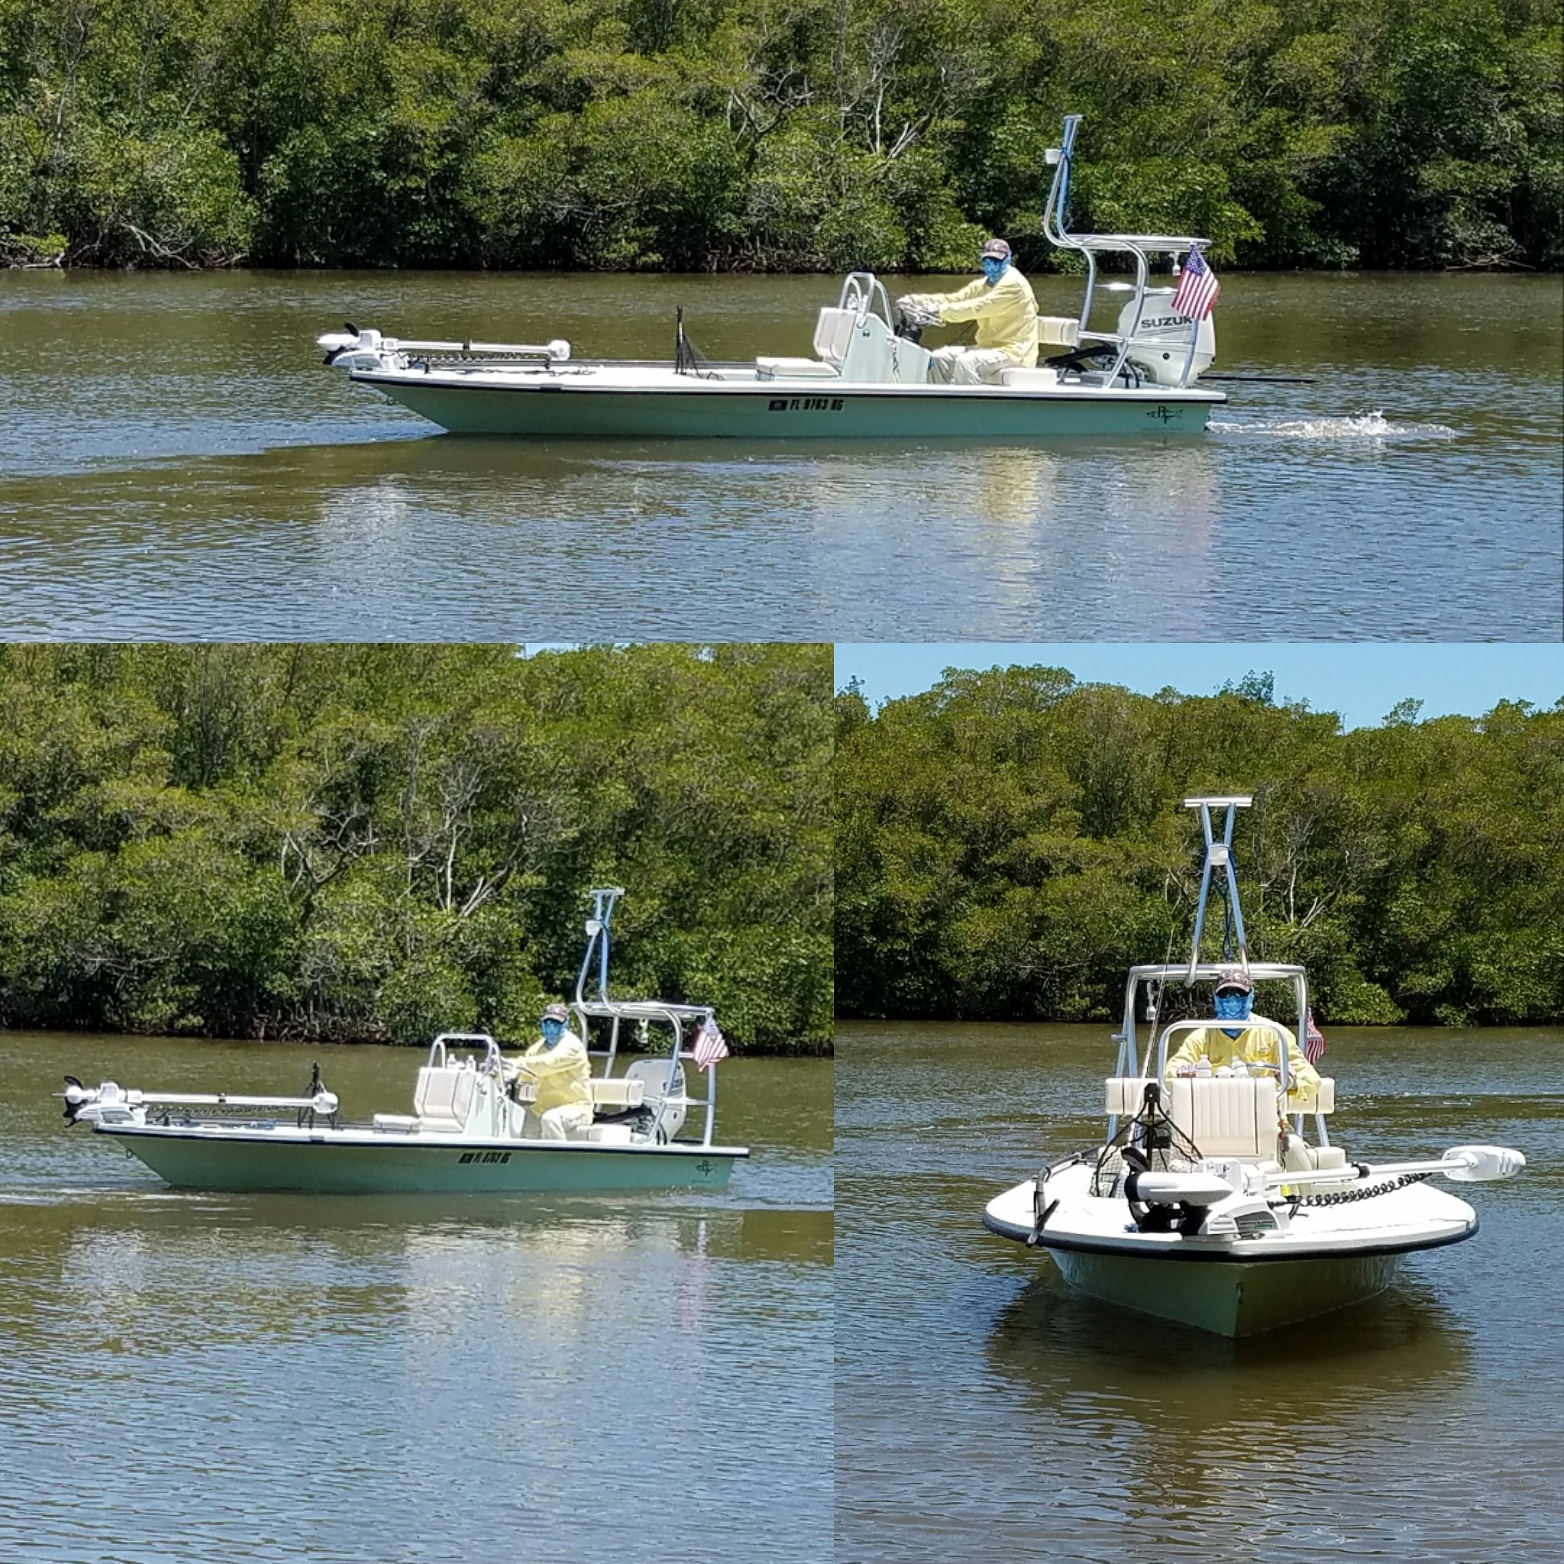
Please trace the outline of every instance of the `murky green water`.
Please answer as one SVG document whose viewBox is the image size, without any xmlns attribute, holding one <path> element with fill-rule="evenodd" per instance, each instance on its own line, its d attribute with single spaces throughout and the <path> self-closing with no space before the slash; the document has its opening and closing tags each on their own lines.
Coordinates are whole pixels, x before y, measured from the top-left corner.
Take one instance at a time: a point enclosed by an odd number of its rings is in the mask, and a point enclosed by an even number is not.
<svg viewBox="0 0 1564 1564">
<path fill-rule="evenodd" d="M 712 357 L 806 352 L 817 307 L 835 301 L 835 279 L 395 274 L 48 275 L 0 272 L 0 637 L 386 639 L 713 637 L 755 639 L 1555 639 L 1564 634 L 1559 285 L 1557 277 L 1228 277 L 1218 317 L 1221 371 L 1316 376 L 1313 385 L 1228 385 L 1234 401 L 1201 442 L 1075 442 L 1029 448 L 887 443 L 847 447 L 453 440 L 320 365 L 313 338 L 346 318 L 404 336 L 571 339 L 580 356 L 670 355 L 675 305 L 686 305 L 692 337 Z M 1073 313 L 1075 286 L 1050 278 L 1039 289 L 1046 312 Z"/>
<path fill-rule="evenodd" d="M 1360 1559 L 1539 1564 L 1564 1554 L 1564 1502 L 1557 1483 L 1564 1428 L 1564 1339 L 1556 1324 L 1560 1194 L 1564 1192 L 1564 1031 L 1330 1030 L 1325 1066 L 1339 1088 L 1331 1138 L 1354 1155 L 1405 1157 L 1468 1141 L 1517 1145 L 1531 1161 L 1518 1179 L 1463 1190 L 1480 1215 L 1480 1232 L 1467 1243 L 1409 1258 L 1401 1285 L 1378 1301 L 1240 1343 L 1109 1310 L 1069 1293 L 1047 1257 L 988 1234 L 980 1224 L 985 1202 L 1056 1156 L 1100 1137 L 1101 1082 L 1113 1055 L 1106 1028 L 842 1024 L 837 1076 L 840 1255 L 837 1267 L 837 1558 L 854 1564 L 1136 1559 L 1241 1564 L 1272 1558 L 1314 1564 Z"/>
<path fill-rule="evenodd" d="M 184 1090 L 298 1091 L 315 1057 L 351 1116 L 406 1109 L 419 1056 L 404 1050 L 212 1044 L 0 1033 L 0 1558 L 13 1564 L 208 1564 L 250 1559 L 488 1564 L 672 1557 L 789 1563 L 830 1558 L 832 1481 L 832 1065 L 821 1061 L 732 1061 L 724 1066 L 719 1134 L 753 1148 L 725 1194 L 458 1200 L 209 1195 L 172 1191 L 103 1137 L 64 1127 L 54 1100 L 63 1074 Z"/>
</svg>

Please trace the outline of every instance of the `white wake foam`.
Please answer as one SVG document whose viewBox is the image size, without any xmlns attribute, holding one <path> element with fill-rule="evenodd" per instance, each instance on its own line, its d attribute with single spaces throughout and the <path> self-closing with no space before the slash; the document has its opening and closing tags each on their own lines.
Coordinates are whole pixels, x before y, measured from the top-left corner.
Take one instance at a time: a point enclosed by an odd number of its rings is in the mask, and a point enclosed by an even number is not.
<svg viewBox="0 0 1564 1564">
<path fill-rule="evenodd" d="M 1312 440 L 1397 439 L 1433 439 L 1448 440 L 1457 438 L 1457 431 L 1445 425 L 1434 423 L 1398 423 L 1387 420 L 1381 410 L 1354 416 L 1253 421 L 1240 423 L 1212 420 L 1207 427 L 1211 432 L 1231 436 L 1263 436 L 1275 438 Z"/>
</svg>

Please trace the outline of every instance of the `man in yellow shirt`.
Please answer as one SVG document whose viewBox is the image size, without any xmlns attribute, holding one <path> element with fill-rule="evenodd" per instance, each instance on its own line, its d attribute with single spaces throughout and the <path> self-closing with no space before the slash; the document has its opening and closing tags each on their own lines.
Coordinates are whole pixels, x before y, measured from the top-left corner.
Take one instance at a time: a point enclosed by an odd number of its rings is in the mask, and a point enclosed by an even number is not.
<svg viewBox="0 0 1564 1564">
<path fill-rule="evenodd" d="M 929 367 L 929 380 L 965 384 L 998 383 L 1005 368 L 1035 366 L 1038 347 L 1038 313 L 1032 286 L 1012 263 L 1010 245 L 997 237 L 984 243 L 980 263 L 984 274 L 953 294 L 908 295 L 897 301 L 898 306 L 935 319 L 941 324 L 976 323 L 976 346 L 946 346 L 935 351 Z"/>
<path fill-rule="evenodd" d="M 506 1078 L 535 1083 L 537 1094 L 527 1113 L 524 1131 L 530 1137 L 559 1140 L 582 1138 L 591 1125 L 593 1117 L 590 1065 L 584 1041 L 568 1028 L 569 1012 L 563 1004 L 553 1003 L 544 1010 L 541 1022 L 542 1035 L 518 1060 L 507 1063 Z"/>
<path fill-rule="evenodd" d="M 1166 1077 L 1195 1074 L 1198 1060 L 1207 1058 L 1213 1070 L 1242 1061 L 1248 1070 L 1258 1068 L 1279 1076 L 1278 1029 L 1242 1025 L 1251 1020 L 1253 986 L 1247 972 L 1237 966 L 1222 970 L 1213 996 L 1218 1024 L 1190 1031 L 1167 1063 Z M 1315 1096 L 1321 1080 L 1289 1030 L 1280 1027 L 1280 1041 L 1286 1046 L 1289 1078 L 1289 1101 L 1308 1101 Z"/>
</svg>

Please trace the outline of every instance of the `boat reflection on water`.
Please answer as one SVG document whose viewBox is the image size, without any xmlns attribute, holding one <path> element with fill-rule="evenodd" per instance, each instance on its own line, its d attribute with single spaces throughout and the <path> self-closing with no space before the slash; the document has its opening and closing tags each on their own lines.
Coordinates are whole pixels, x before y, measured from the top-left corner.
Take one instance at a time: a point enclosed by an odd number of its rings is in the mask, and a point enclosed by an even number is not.
<svg viewBox="0 0 1564 1564">
<path fill-rule="evenodd" d="M 1458 1428 L 1460 1403 L 1474 1367 L 1470 1330 L 1427 1289 L 1404 1285 L 1389 1297 L 1259 1338 L 1233 1340 L 1103 1308 L 1051 1276 L 1030 1282 L 997 1316 L 987 1341 L 987 1365 L 1020 1399 L 1018 1411 L 1049 1434 L 1029 1455 L 1007 1446 L 1026 1465 L 1008 1475 L 1037 1498 L 1036 1527 L 1069 1538 L 1072 1510 L 1084 1502 L 1103 1520 L 1116 1511 L 1143 1543 L 1188 1544 L 1191 1558 L 1226 1526 L 1266 1534 L 1281 1547 L 1301 1541 L 1331 1545 L 1316 1529 L 1323 1509 L 1310 1495 L 1329 1492 L 1330 1527 L 1361 1535 L 1352 1523 L 1354 1505 L 1363 1504 L 1362 1529 L 1397 1526 L 1396 1503 L 1418 1506 L 1417 1486 L 1361 1498 L 1363 1462 L 1383 1459 L 1406 1440 L 1408 1429 Z"/>
<path fill-rule="evenodd" d="M 1005 1368 L 1007 1380 L 1054 1399 L 1099 1393 L 1117 1398 L 1138 1396 L 1147 1418 L 1170 1424 L 1186 1419 L 1208 1426 L 1214 1418 L 1241 1421 L 1282 1397 L 1291 1411 L 1321 1410 L 1395 1393 L 1413 1394 L 1436 1380 L 1447 1395 L 1452 1377 L 1470 1367 L 1472 1326 L 1428 1285 L 1406 1280 L 1383 1297 L 1259 1337 L 1225 1337 L 1102 1306 L 1052 1274 L 1033 1278 L 997 1315 L 987 1343 L 991 1366 Z"/>
<path fill-rule="evenodd" d="M 628 1329 L 652 1307 L 651 1288 L 665 1288 L 659 1329 L 704 1324 L 711 1266 L 761 1261 L 816 1270 L 833 1264 L 833 1218 L 830 1210 L 660 1209 L 641 1200 L 635 1210 L 615 1209 L 608 1200 L 560 1199 L 541 1212 L 534 1198 L 470 1197 L 455 1220 L 437 1199 L 263 1195 L 235 1197 L 139 1192 L 118 1199 L 96 1190 L 82 1201 L 28 1209 L 29 1267 L 47 1277 L 47 1290 L 70 1307 L 41 1314 L 26 1298 L 0 1311 L 5 1336 L 74 1355 L 138 1355 L 143 1321 L 158 1318 L 157 1357 L 226 1340 L 292 1342 L 324 1334 L 402 1332 L 413 1319 L 439 1320 L 471 1307 L 493 1312 L 491 1324 L 521 1339 L 542 1309 L 555 1324 L 617 1317 Z"/>
</svg>

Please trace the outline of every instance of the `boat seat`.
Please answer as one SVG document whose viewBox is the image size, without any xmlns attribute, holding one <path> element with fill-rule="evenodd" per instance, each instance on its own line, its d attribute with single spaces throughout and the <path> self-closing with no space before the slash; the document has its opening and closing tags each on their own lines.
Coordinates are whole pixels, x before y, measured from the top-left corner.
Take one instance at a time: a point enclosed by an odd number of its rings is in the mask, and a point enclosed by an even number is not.
<svg viewBox="0 0 1564 1564">
<path fill-rule="evenodd" d="M 1074 317 L 1038 316 L 1039 343 L 1044 345 L 1077 348 L 1080 343 L 1080 321 Z"/>
<path fill-rule="evenodd" d="M 1342 1147 L 1332 1146 L 1308 1146 L 1306 1150 L 1310 1166 L 1313 1170 L 1327 1170 L 1345 1167 L 1347 1160 L 1345 1151 Z"/>
<path fill-rule="evenodd" d="M 1235 1078 L 1207 1077 L 1178 1077 L 1167 1083 L 1168 1112 L 1175 1125 L 1191 1139 L 1204 1156 L 1274 1156 L 1278 1134 L 1277 1089 L 1273 1078 L 1252 1076 Z"/>
<path fill-rule="evenodd" d="M 1014 389 L 1035 390 L 1056 389 L 1059 383 L 1057 371 L 1051 368 L 1025 368 L 1011 367 L 1001 371 L 1000 384 Z"/>
<path fill-rule="evenodd" d="M 420 1067 L 414 1095 L 414 1109 L 421 1129 L 442 1132 L 459 1132 L 465 1129 L 473 1098 L 476 1076 L 475 1070 L 449 1066 L 443 1067 Z"/>
<path fill-rule="evenodd" d="M 816 355 L 830 365 L 839 367 L 844 359 L 851 344 L 858 317 L 854 310 L 837 307 L 822 307 L 819 312 L 813 342 Z"/>
<path fill-rule="evenodd" d="M 1289 1113 L 1322 1114 L 1331 1114 L 1334 1110 L 1334 1078 L 1322 1077 L 1317 1092 L 1311 1095 L 1294 1094 L 1289 1097 L 1287 1108 Z"/>
<path fill-rule="evenodd" d="M 625 1076 L 610 1078 L 594 1078 L 591 1083 L 594 1108 L 629 1109 L 641 1106 L 644 1100 L 646 1085 L 644 1078 Z"/>
<path fill-rule="evenodd" d="M 760 357 L 756 359 L 757 378 L 764 380 L 779 379 L 839 379 L 839 368 L 833 364 L 814 359 L 790 357 Z"/>
<path fill-rule="evenodd" d="M 1204 1156 L 1272 1157 L 1276 1152 L 1278 1119 L 1275 1082 L 1267 1077 L 1179 1077 L 1164 1084 L 1164 1101 L 1170 1118 Z M 1106 1080 L 1106 1112 L 1124 1117 L 1135 1115 L 1143 1105 L 1146 1078 L 1112 1078 Z"/>
<path fill-rule="evenodd" d="M 591 1142 L 628 1145 L 633 1143 L 633 1134 L 631 1126 L 627 1124 L 610 1123 L 592 1125 L 585 1138 Z"/>
<path fill-rule="evenodd" d="M 1115 1078 L 1106 1080 L 1106 1113 L 1122 1116 L 1131 1116 L 1142 1107 L 1144 1090 L 1149 1078 Z M 1287 1113 L 1330 1114 L 1334 1111 L 1334 1078 L 1322 1077 L 1316 1092 L 1309 1096 L 1292 1096 L 1287 1105 Z M 1270 1077 L 1251 1077 L 1232 1083 L 1220 1077 L 1211 1077 L 1212 1086 L 1243 1085 L 1259 1082 L 1269 1084 Z M 1170 1085 L 1188 1084 L 1190 1080 L 1203 1081 L 1207 1078 L 1177 1078 Z"/>
</svg>

